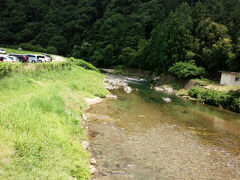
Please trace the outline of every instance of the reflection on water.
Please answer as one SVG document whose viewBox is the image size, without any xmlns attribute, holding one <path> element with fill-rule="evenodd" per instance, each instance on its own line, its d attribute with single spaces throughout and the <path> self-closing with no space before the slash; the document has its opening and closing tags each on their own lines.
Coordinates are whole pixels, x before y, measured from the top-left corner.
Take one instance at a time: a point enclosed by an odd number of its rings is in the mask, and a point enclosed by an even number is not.
<svg viewBox="0 0 240 180">
<path fill-rule="evenodd" d="M 140 88 L 140 92 L 128 95 L 120 91 L 113 91 L 120 98 L 117 100 L 106 100 L 99 104 L 94 106 L 87 112 L 88 117 L 88 125 L 90 130 L 91 152 L 98 162 L 97 167 L 98 171 L 96 179 L 184 179 L 240 179 L 240 117 L 238 114 L 223 110 L 217 108 L 183 100 L 176 97 L 172 96 L 173 102 L 168 104 L 164 103 L 162 99 L 166 94 L 154 92 L 148 89 Z"/>
</svg>

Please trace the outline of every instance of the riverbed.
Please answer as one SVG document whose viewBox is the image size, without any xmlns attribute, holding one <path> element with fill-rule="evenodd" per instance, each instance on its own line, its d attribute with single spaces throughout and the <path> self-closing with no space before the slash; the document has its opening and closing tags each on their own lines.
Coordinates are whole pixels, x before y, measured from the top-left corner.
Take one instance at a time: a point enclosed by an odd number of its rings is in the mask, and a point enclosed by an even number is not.
<svg viewBox="0 0 240 180">
<path fill-rule="evenodd" d="M 106 99 L 102 102 L 91 107 L 86 113 L 88 118 L 87 123 L 89 130 L 90 151 L 92 155 L 97 161 L 97 172 L 92 179 L 126 180 L 131 179 L 137 180 L 180 179 L 240 179 L 240 115 L 232 112 L 194 102 L 181 99 L 173 95 L 166 94 L 162 92 L 156 92 L 150 89 L 145 85 L 132 83 L 133 87 L 139 90 L 128 94 L 120 90 L 114 90 L 110 92 L 118 97 L 118 99 Z M 172 103 L 166 103 L 161 99 L 164 97 L 171 97 Z"/>
</svg>

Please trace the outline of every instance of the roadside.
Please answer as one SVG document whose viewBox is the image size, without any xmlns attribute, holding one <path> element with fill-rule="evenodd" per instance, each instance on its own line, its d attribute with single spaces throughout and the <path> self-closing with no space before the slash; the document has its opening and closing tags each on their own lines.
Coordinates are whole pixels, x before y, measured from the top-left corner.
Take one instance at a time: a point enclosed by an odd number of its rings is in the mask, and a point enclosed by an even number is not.
<svg viewBox="0 0 240 180">
<path fill-rule="evenodd" d="M 51 55 L 53 59 L 53 61 L 55 61 L 60 62 L 58 61 L 62 62 L 60 61 L 66 61 L 66 58 L 58 55 Z"/>
</svg>

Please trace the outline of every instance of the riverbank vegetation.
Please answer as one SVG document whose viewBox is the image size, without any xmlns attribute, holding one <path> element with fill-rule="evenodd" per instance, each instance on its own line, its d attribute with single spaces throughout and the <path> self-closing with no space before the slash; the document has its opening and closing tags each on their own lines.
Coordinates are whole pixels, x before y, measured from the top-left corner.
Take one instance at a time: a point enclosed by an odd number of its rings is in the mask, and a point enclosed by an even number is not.
<svg viewBox="0 0 240 180">
<path fill-rule="evenodd" d="M 89 163 L 88 154 L 82 149 L 81 142 L 85 137 L 84 133 L 84 129 L 81 124 L 81 114 L 83 109 L 86 105 L 84 101 L 84 97 L 105 96 L 108 92 L 103 86 L 103 76 L 94 71 L 90 71 L 76 65 L 66 66 L 57 66 L 51 70 L 43 64 L 39 65 L 34 71 L 22 72 L 10 72 L 0 79 L 0 146 L 1 150 L 0 155 L 0 179 L 75 179 L 88 179 L 90 175 L 88 167 Z"/>
<path fill-rule="evenodd" d="M 232 111 L 240 113 L 240 91 L 228 91 L 230 92 L 219 91 L 211 89 L 207 89 L 200 87 L 192 87 L 189 91 L 189 95 L 192 97 L 197 99 L 198 101 L 203 102 L 210 105 L 216 106 L 220 106 L 226 109 L 228 109 Z"/>
</svg>

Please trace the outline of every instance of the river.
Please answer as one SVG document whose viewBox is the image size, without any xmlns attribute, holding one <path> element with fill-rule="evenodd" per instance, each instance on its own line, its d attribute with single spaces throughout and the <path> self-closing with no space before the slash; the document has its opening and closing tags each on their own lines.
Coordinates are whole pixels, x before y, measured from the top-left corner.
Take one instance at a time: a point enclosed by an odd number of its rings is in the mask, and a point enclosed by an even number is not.
<svg viewBox="0 0 240 180">
<path fill-rule="evenodd" d="M 94 105 L 85 113 L 88 117 L 87 124 L 89 131 L 90 150 L 92 155 L 97 161 L 97 172 L 93 179 L 120 180 L 154 180 L 161 179 L 165 180 L 184 179 L 209 179 L 220 180 L 240 179 L 240 115 L 229 111 L 181 99 L 175 96 L 171 96 L 165 93 L 152 91 L 144 84 L 130 81 L 131 85 L 140 89 L 129 94 L 119 90 L 110 91 L 111 93 L 118 96 L 118 100 L 110 99 L 106 99 L 101 103 Z M 161 97 L 171 97 L 172 103 L 165 103 Z"/>
</svg>

